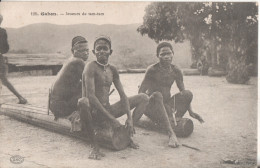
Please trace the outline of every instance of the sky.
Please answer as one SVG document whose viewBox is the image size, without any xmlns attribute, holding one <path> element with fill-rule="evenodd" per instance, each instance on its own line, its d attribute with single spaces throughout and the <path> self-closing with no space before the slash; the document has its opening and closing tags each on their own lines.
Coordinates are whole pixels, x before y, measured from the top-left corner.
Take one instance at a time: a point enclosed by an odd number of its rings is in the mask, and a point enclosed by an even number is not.
<svg viewBox="0 0 260 168">
<path fill-rule="evenodd" d="M 3 15 L 4 19 L 0 27 L 17 28 L 25 26 L 29 24 L 40 23 L 51 23 L 55 24 L 64 25 L 86 23 L 99 24 L 97 25 L 106 24 L 114 24 L 121 25 L 137 23 L 142 23 L 145 12 L 145 7 L 151 3 L 149 2 L 0 2 L 0 13 Z M 56 16 L 41 15 L 42 12 L 47 13 L 56 13 Z M 80 15 L 66 15 L 66 12 L 71 14 L 72 13 L 80 13 Z M 95 13 L 95 15 L 89 15 L 89 13 Z M 82 15 L 83 12 L 88 15 Z M 34 15 L 36 11 L 38 15 Z"/>
</svg>

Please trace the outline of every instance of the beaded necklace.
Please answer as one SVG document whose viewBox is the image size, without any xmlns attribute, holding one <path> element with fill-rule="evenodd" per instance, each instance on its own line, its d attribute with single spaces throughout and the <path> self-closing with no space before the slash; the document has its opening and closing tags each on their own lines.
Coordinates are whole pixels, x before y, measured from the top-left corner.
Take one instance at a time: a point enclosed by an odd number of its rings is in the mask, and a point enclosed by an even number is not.
<svg viewBox="0 0 260 168">
<path fill-rule="evenodd" d="M 168 68 L 163 67 L 160 63 L 159 65 L 159 69 L 161 73 L 162 72 L 165 74 L 166 73 L 170 74 L 169 73 L 173 72 L 172 66 L 170 64 L 169 68 L 167 67 Z"/>
<path fill-rule="evenodd" d="M 97 60 L 96 63 L 103 67 L 103 71 L 106 72 L 106 69 L 109 64 L 108 63 L 106 64 L 99 63 Z"/>
</svg>

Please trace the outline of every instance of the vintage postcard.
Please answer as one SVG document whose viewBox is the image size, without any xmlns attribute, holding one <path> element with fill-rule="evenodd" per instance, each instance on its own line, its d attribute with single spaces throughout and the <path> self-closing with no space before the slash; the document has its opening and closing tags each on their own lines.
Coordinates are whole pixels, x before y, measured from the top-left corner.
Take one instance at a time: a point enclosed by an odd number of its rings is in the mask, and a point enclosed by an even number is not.
<svg viewBox="0 0 260 168">
<path fill-rule="evenodd" d="M 257 167 L 258 57 L 258 2 L 159 2 L 155 1 L 133 2 L 85 2 L 40 1 L 36 2 L 0 2 L 0 168 L 19 167 L 33 168 L 38 167 L 62 168 L 105 167 L 153 168 L 178 167 L 183 168 L 194 167 L 205 168 L 209 167 L 218 168 L 240 167 L 246 168 Z"/>
</svg>

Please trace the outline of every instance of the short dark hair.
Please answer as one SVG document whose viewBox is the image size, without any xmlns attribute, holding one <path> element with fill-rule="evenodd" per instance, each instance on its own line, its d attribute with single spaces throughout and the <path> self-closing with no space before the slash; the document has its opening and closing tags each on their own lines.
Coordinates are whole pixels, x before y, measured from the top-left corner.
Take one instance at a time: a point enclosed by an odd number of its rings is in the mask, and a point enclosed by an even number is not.
<svg viewBox="0 0 260 168">
<path fill-rule="evenodd" d="M 97 41 L 102 40 L 106 41 L 109 45 L 109 46 L 111 50 L 112 45 L 111 47 L 111 41 L 109 37 L 107 36 L 102 35 L 98 36 L 95 40 L 94 45 L 94 50 L 97 42 Z"/>
<path fill-rule="evenodd" d="M 169 47 L 173 53 L 174 53 L 172 45 L 168 42 L 161 42 L 157 47 L 157 58 L 159 55 L 160 49 L 164 47 Z"/>
<path fill-rule="evenodd" d="M 77 36 L 73 38 L 72 41 L 72 49 L 74 45 L 80 43 L 87 43 L 87 41 L 84 37 L 80 36 Z"/>
</svg>

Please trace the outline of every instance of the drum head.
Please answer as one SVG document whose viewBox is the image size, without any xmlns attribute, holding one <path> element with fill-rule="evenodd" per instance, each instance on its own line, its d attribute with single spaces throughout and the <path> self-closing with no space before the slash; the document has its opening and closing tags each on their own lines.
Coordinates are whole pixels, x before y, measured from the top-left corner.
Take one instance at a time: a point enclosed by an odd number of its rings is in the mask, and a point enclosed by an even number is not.
<svg viewBox="0 0 260 168">
<path fill-rule="evenodd" d="M 177 137 L 188 137 L 193 132 L 194 128 L 194 126 L 192 120 L 187 118 L 183 118 L 181 119 L 177 122 L 177 126 L 175 127 L 174 128 L 174 132 L 175 132 Z"/>
<path fill-rule="evenodd" d="M 120 150 L 124 149 L 129 146 L 130 142 L 131 138 L 130 140 L 130 135 L 128 133 L 127 128 L 123 127 L 125 126 L 120 126 L 122 127 L 119 127 L 115 129 L 114 128 L 114 133 L 112 139 L 113 139 L 112 142 L 113 146 L 116 150 Z"/>
</svg>

